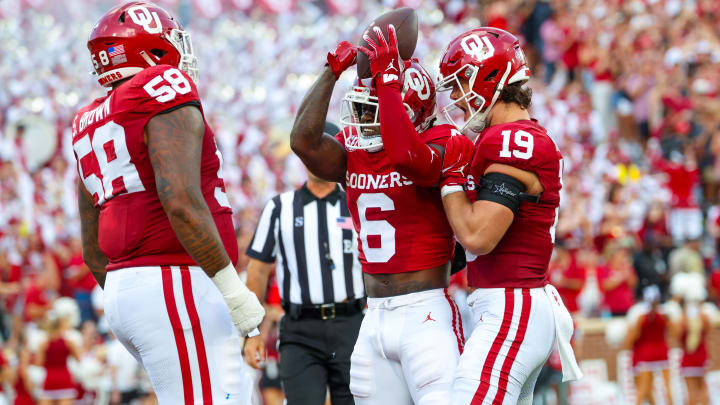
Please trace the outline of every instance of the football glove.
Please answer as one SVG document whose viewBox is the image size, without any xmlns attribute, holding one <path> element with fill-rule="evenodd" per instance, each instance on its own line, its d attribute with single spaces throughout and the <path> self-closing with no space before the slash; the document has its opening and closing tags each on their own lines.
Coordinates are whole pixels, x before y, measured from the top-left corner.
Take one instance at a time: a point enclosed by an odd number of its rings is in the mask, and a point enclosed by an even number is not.
<svg viewBox="0 0 720 405">
<path fill-rule="evenodd" d="M 341 41 L 333 52 L 329 52 L 327 56 L 327 62 L 326 66 L 329 66 L 333 73 L 337 78 L 348 68 L 356 63 L 357 49 L 354 45 L 346 41 Z"/>
<path fill-rule="evenodd" d="M 456 132 L 450 137 L 446 143 L 440 182 L 442 197 L 457 191 L 463 191 L 463 186 L 466 182 L 467 173 L 473 158 L 474 146 L 473 142 L 465 136 Z"/>
<path fill-rule="evenodd" d="M 405 65 L 401 59 L 397 44 L 397 34 L 394 26 L 391 23 L 388 27 L 388 39 L 387 42 L 380 28 L 376 26 L 372 27 L 377 39 L 377 43 L 368 35 L 364 33 L 363 38 L 371 49 L 362 46 L 358 46 L 358 50 L 368 56 L 371 70 L 376 85 L 400 85 L 402 75 Z"/>
</svg>

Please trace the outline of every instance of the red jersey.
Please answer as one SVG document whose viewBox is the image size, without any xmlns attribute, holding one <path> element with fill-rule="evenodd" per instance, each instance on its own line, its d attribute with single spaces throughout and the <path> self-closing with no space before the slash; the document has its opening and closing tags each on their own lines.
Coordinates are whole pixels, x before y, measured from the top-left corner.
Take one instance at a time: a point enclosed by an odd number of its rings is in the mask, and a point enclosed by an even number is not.
<svg viewBox="0 0 720 405">
<path fill-rule="evenodd" d="M 160 65 L 148 68 L 82 109 L 74 118 L 72 128 L 74 153 L 78 163 L 78 172 L 88 192 L 92 194 L 100 211 L 98 230 L 99 247 L 108 258 L 107 270 L 139 266 L 182 265 L 197 265 L 177 239 L 157 194 L 154 173 L 144 139 L 145 126 L 151 118 L 160 113 L 171 111 L 185 105 L 193 105 L 202 108 L 195 83 L 185 73 L 170 65 Z M 216 146 L 213 133 L 206 121 L 202 150 L 201 173 L 202 191 L 225 247 L 233 263 L 237 262 L 238 250 L 231 217 L 232 211 L 226 195 L 222 175 L 222 157 Z"/>
<path fill-rule="evenodd" d="M 494 163 L 507 165 L 536 174 L 544 189 L 539 202 L 535 203 L 523 201 L 509 228 L 492 252 L 486 255 L 478 256 L 467 253 L 468 266 L 468 282 L 471 287 L 488 288 L 533 288 L 542 287 L 547 284 L 547 271 L 553 248 L 562 183 L 562 157 L 557 146 L 544 129 L 534 120 L 522 120 L 488 127 L 480 134 L 475 142 L 475 151 L 468 178 L 471 189 L 470 196 L 474 200 L 474 185 L 484 174 L 486 169 Z"/>
<path fill-rule="evenodd" d="M 71 354 L 70 350 L 64 338 L 61 337 L 50 340 L 46 350 L 44 366 L 46 370 L 46 374 L 45 381 L 43 386 L 44 390 L 54 390 L 71 389 L 75 387 L 72 377 L 68 368 L 67 361 Z"/>
<path fill-rule="evenodd" d="M 603 292 L 604 305 L 613 315 L 621 315 L 626 313 L 632 307 L 635 302 L 634 292 L 632 287 L 625 281 L 623 281 L 612 289 Z M 597 268 L 597 279 L 601 285 L 604 281 L 613 276 L 614 271 L 606 266 L 601 266 Z"/>
<path fill-rule="evenodd" d="M 686 326 L 683 331 L 681 340 L 680 340 L 683 351 L 683 355 L 681 361 L 681 368 L 705 368 L 708 364 L 708 360 L 709 356 L 706 344 L 707 336 L 707 328 L 703 328 L 697 345 L 693 349 L 691 352 L 687 346 L 688 334 Z"/>
<path fill-rule="evenodd" d="M 418 187 L 393 168 L 386 151 L 370 152 L 359 150 L 348 150 L 345 187 L 348 206 L 358 238 L 359 256 L 363 271 L 370 274 L 407 272 L 433 268 L 448 263 L 454 251 L 454 235 L 445 215 L 438 187 Z M 419 134 L 423 142 L 444 146 L 451 135 L 452 126 L 440 125 Z M 344 145 L 344 133 L 340 132 L 336 137 Z"/>
<path fill-rule="evenodd" d="M 666 316 L 657 312 L 651 312 L 642 316 L 640 332 L 637 339 L 633 344 L 633 367 L 639 363 L 664 361 L 668 361 L 668 348 L 666 340 L 666 331 L 668 322 Z"/>
<path fill-rule="evenodd" d="M 32 318 L 28 310 L 30 304 L 46 307 L 50 302 L 44 290 L 40 289 L 35 283 L 32 283 L 25 290 L 24 320 L 24 322 L 32 322 L 41 321 L 44 314 L 40 315 L 38 319 Z"/>
</svg>

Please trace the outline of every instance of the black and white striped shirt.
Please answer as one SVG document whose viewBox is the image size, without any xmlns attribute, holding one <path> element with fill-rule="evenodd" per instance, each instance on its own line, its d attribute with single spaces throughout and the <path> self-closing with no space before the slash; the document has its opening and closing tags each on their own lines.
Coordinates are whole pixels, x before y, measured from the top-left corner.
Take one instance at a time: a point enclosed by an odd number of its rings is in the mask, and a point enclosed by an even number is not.
<svg viewBox="0 0 720 405">
<path fill-rule="evenodd" d="M 248 256 L 267 263 L 277 262 L 276 271 L 279 292 L 284 304 L 315 304 L 336 303 L 365 297 L 361 269 L 358 258 L 357 235 L 352 227 L 352 221 L 347 205 L 345 192 L 338 187 L 325 198 L 319 199 L 304 186 L 298 190 L 286 192 L 276 196 L 267 203 L 261 215 L 252 241 L 246 252 Z"/>
</svg>

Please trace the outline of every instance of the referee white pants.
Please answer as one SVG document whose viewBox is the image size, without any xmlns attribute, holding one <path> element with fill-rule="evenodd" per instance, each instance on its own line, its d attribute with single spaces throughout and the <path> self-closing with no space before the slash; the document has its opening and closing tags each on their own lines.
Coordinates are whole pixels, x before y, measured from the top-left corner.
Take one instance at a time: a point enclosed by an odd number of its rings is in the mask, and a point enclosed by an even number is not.
<svg viewBox="0 0 720 405">
<path fill-rule="evenodd" d="M 453 405 L 497 405 L 532 404 L 534 386 L 539 373 L 555 346 L 557 334 L 561 336 L 563 367 L 568 363 L 568 376 L 574 371 L 580 375 L 569 343 L 573 322 L 553 286 L 544 288 L 506 288 L 477 289 L 467 299 L 473 313 L 474 328 L 459 362 L 453 387 Z M 560 327 L 556 330 L 556 317 Z"/>
<path fill-rule="evenodd" d="M 368 307 L 351 357 L 350 386 L 356 405 L 422 405 L 447 404 L 451 395 L 453 374 L 464 344 L 460 314 L 454 302 L 443 288 L 384 298 L 368 298 Z"/>
<path fill-rule="evenodd" d="M 194 404 L 249 404 L 252 387 L 252 382 L 243 369 L 242 342 L 230 319 L 226 305 L 219 291 L 200 267 L 168 267 L 138 267 L 115 270 L 107 273 L 104 291 L 104 309 L 109 325 L 118 339 L 146 370 L 161 405 Z"/>
</svg>

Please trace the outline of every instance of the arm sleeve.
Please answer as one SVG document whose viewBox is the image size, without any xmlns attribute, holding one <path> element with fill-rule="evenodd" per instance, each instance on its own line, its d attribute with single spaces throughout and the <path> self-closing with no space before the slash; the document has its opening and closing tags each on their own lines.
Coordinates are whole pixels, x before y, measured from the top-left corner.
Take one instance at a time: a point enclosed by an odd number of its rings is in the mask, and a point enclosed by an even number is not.
<svg viewBox="0 0 720 405">
<path fill-rule="evenodd" d="M 380 123 L 383 145 L 394 168 L 401 174 L 421 186 L 433 186 L 439 183 L 442 166 L 442 156 L 431 147 L 425 144 L 417 132 L 409 118 L 403 104 L 400 90 L 391 86 L 379 86 L 378 91 Z"/>
<path fill-rule="evenodd" d="M 246 251 L 248 256 L 266 263 L 271 263 L 275 262 L 277 249 L 276 244 L 275 231 L 275 225 L 279 215 L 275 199 L 271 199 L 266 205 L 262 213 L 251 242 Z"/>
</svg>

